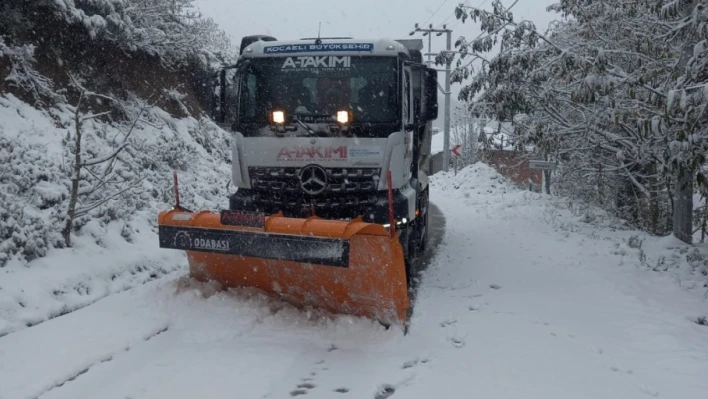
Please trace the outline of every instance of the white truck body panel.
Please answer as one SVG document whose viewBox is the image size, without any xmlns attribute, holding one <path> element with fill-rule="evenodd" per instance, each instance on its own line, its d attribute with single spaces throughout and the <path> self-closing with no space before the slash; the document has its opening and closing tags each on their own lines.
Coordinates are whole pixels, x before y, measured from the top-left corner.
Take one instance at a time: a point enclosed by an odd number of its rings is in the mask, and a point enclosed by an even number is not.
<svg viewBox="0 0 708 399">
<path fill-rule="evenodd" d="M 410 149 L 412 145 L 405 140 L 404 132 L 396 132 L 385 138 L 336 138 L 314 137 L 245 137 L 239 133 L 235 133 L 232 148 L 232 178 L 235 185 L 241 188 L 251 188 L 248 167 L 302 167 L 312 164 L 317 164 L 326 168 L 381 168 L 378 190 L 387 190 L 387 171 L 391 170 L 393 188 L 400 188 L 410 180 Z"/>
</svg>

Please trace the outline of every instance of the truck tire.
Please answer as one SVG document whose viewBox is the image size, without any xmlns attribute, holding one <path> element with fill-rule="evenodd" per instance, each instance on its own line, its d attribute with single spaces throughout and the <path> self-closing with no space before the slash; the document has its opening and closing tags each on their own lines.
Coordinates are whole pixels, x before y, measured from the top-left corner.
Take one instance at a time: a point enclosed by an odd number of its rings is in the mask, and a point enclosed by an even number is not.
<svg viewBox="0 0 708 399">
<path fill-rule="evenodd" d="M 420 252 L 424 254 L 428 247 L 429 235 L 429 212 L 430 214 L 429 207 L 429 194 L 427 189 L 424 196 L 424 207 L 425 211 L 422 219 L 423 221 L 422 225 L 423 235 L 420 244 Z"/>
<path fill-rule="evenodd" d="M 428 244 L 429 230 L 428 226 L 429 216 L 429 202 L 428 192 L 427 188 L 421 195 L 420 207 L 424 212 L 411 223 L 407 232 L 408 246 L 406 257 L 406 274 L 409 286 L 412 286 L 412 280 L 418 276 L 420 263 L 420 259 L 425 253 Z"/>
<path fill-rule="evenodd" d="M 422 220 L 422 235 L 418 244 L 419 246 L 419 254 L 423 254 L 427 251 L 429 236 L 429 230 L 428 223 L 429 217 L 427 211 Z"/>
</svg>

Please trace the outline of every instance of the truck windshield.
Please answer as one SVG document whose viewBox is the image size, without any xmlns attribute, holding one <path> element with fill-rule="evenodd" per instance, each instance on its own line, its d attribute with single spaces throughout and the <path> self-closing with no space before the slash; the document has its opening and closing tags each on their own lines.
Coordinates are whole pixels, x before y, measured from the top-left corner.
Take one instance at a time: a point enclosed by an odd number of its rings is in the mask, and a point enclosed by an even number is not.
<svg viewBox="0 0 708 399">
<path fill-rule="evenodd" d="M 397 105 L 397 63 L 395 57 L 359 57 L 325 55 L 321 56 L 293 56 L 273 58 L 253 58 L 249 68 L 242 75 L 239 103 L 239 123 L 264 126 L 268 123 L 270 113 L 276 110 L 283 111 L 288 120 L 294 116 L 307 123 L 330 122 L 338 111 L 351 111 L 354 123 L 394 123 L 400 118 Z"/>
</svg>

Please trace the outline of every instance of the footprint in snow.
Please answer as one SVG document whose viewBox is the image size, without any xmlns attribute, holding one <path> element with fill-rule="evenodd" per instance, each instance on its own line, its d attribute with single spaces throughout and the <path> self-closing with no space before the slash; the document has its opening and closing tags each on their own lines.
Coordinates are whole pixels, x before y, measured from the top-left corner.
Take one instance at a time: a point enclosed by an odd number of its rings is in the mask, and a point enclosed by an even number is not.
<svg viewBox="0 0 708 399">
<path fill-rule="evenodd" d="M 403 364 L 402 369 L 406 369 L 411 368 L 415 366 L 419 363 L 425 364 L 429 362 L 429 359 L 424 359 L 418 360 L 420 359 L 415 359 L 406 362 Z"/>
<path fill-rule="evenodd" d="M 625 372 L 625 373 L 630 375 L 633 374 L 633 370 L 629 369 L 625 370 L 622 370 L 621 368 L 614 366 L 610 368 L 612 369 L 611 370 L 615 372 Z"/>
<path fill-rule="evenodd" d="M 383 385 L 379 390 L 375 396 L 374 399 L 384 399 L 388 398 L 394 394 L 395 393 L 395 389 L 393 386 L 389 385 Z"/>
<path fill-rule="evenodd" d="M 416 360 L 413 360 L 405 362 L 402 367 L 404 369 L 406 369 L 414 367 L 418 362 L 417 358 Z"/>
<path fill-rule="evenodd" d="M 454 347 L 459 348 L 461 348 L 465 346 L 465 344 L 466 344 L 464 339 L 460 337 L 453 337 L 449 338 Z"/>
<path fill-rule="evenodd" d="M 444 328 L 450 325 L 456 324 L 457 322 L 457 320 L 455 319 L 451 319 L 444 321 L 440 323 L 440 326 Z"/>
<path fill-rule="evenodd" d="M 659 396 L 659 392 L 655 390 L 651 389 L 647 387 L 641 387 L 640 390 L 644 393 L 648 395 L 653 397 L 657 397 Z"/>
<path fill-rule="evenodd" d="M 317 386 L 312 383 L 308 382 L 307 382 L 297 385 L 297 388 L 302 389 L 312 389 L 316 387 Z"/>
<path fill-rule="evenodd" d="M 310 382 L 304 382 L 302 383 L 297 385 L 295 390 L 291 391 L 290 395 L 294 397 L 295 396 L 305 395 L 309 392 L 307 391 L 316 387 L 316 385 Z M 308 379 L 303 379 L 303 381 L 310 380 Z"/>
</svg>

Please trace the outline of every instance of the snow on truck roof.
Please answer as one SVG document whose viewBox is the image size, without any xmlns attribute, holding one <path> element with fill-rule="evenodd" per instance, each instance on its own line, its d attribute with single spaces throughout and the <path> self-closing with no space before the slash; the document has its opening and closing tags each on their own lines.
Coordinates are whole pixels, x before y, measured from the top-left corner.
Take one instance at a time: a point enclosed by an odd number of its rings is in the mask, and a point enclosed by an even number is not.
<svg viewBox="0 0 708 399">
<path fill-rule="evenodd" d="M 349 55 L 395 56 L 400 52 L 409 53 L 408 48 L 398 41 L 387 39 L 331 39 L 323 38 L 319 44 L 315 44 L 315 39 L 306 39 L 286 41 L 257 41 L 244 48 L 243 57 L 272 57 L 294 55 L 320 55 L 324 53 L 335 53 L 341 55 Z"/>
</svg>

